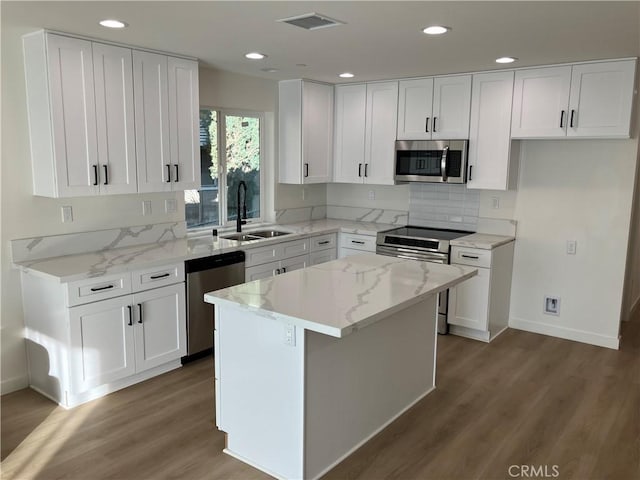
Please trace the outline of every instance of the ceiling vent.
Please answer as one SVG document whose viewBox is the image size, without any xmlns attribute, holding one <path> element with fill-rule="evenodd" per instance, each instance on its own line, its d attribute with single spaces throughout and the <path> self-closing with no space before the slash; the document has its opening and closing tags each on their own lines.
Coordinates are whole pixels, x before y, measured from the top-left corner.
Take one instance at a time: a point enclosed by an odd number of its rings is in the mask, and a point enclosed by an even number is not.
<svg viewBox="0 0 640 480">
<path fill-rule="evenodd" d="M 340 25 L 345 23 L 314 12 L 302 15 L 278 20 L 278 22 L 282 22 L 308 30 L 313 30 Z"/>
</svg>

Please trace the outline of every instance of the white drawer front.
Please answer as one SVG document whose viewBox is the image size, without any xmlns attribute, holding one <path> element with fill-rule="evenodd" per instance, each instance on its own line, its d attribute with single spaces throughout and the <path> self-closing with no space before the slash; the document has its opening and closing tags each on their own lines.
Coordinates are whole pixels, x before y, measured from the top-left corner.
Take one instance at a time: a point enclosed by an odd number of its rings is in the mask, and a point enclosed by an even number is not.
<svg viewBox="0 0 640 480">
<path fill-rule="evenodd" d="M 325 250 L 330 249 L 335 249 L 337 242 L 337 235 L 335 233 L 317 236 L 310 239 L 310 251 L 313 252 Z"/>
<path fill-rule="evenodd" d="M 132 291 L 137 292 L 181 282 L 185 281 L 184 263 L 174 264 L 150 268 L 143 270 L 139 270 L 132 272 Z"/>
<path fill-rule="evenodd" d="M 315 265 L 331 261 L 337 259 L 337 253 L 335 248 L 328 250 L 323 250 L 310 253 L 310 257 L 309 262 L 310 265 Z"/>
<path fill-rule="evenodd" d="M 376 247 L 376 236 L 371 236 L 356 234 L 346 234 L 340 233 L 340 247 L 345 248 L 359 250 L 375 253 Z"/>
<path fill-rule="evenodd" d="M 459 264 L 479 267 L 490 268 L 491 266 L 491 251 L 471 248 L 459 247 L 453 246 L 451 252 L 451 258 L 450 263 L 455 264 Z"/>
<path fill-rule="evenodd" d="M 280 244 L 273 244 L 268 246 L 254 248 L 245 250 L 245 266 L 249 267 L 279 260 L 281 257 L 281 251 Z"/>
<path fill-rule="evenodd" d="M 307 254 L 309 251 L 309 239 L 300 240 L 287 242 L 280 244 L 282 249 L 282 256 L 279 258 L 284 259 L 289 258 L 295 256 Z"/>
<path fill-rule="evenodd" d="M 128 271 L 124 273 L 105 276 L 67 283 L 67 306 L 70 307 L 115 297 L 131 293 L 132 289 L 131 280 L 131 275 Z"/>
</svg>

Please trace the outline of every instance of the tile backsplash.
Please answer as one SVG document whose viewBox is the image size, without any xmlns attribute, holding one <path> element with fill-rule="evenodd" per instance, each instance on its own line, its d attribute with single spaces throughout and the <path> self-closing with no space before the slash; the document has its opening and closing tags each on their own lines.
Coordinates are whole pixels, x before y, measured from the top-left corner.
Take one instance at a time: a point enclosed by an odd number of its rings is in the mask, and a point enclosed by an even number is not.
<svg viewBox="0 0 640 480">
<path fill-rule="evenodd" d="M 480 192 L 476 190 L 468 190 L 465 185 L 447 184 L 412 183 L 409 190 L 409 224 L 419 226 L 473 231 L 477 230 L 480 202 Z"/>
</svg>

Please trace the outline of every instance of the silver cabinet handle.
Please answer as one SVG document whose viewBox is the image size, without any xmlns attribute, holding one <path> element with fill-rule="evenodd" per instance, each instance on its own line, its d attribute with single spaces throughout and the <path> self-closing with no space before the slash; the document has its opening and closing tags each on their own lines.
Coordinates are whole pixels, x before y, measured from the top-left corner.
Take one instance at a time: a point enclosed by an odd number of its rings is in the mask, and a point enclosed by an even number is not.
<svg viewBox="0 0 640 480">
<path fill-rule="evenodd" d="M 445 146 L 443 150 L 441 161 L 441 172 L 442 180 L 443 182 L 447 182 L 447 156 L 449 148 L 449 146 Z M 435 116 L 434 118 L 434 126 L 435 124 Z"/>
</svg>

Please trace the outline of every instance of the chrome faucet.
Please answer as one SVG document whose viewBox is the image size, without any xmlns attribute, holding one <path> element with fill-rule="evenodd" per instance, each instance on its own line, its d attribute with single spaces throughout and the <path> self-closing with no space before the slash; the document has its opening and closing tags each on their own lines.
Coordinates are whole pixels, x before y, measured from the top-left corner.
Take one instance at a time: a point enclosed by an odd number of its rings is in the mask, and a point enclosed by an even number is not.
<svg viewBox="0 0 640 480">
<path fill-rule="evenodd" d="M 247 190 L 247 186 L 244 181 L 240 181 L 238 185 L 237 194 L 237 214 L 236 231 L 241 233 L 241 226 L 246 223 L 247 215 L 246 200 Z M 241 213 L 240 204 L 240 193 L 241 187 L 244 187 L 244 194 L 242 210 L 242 219 L 240 213 Z"/>
</svg>

